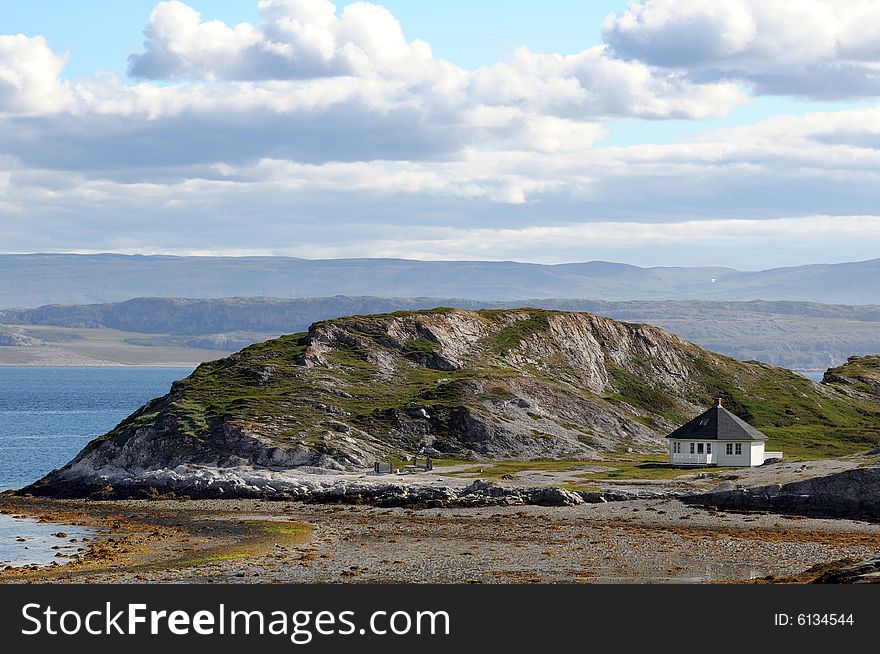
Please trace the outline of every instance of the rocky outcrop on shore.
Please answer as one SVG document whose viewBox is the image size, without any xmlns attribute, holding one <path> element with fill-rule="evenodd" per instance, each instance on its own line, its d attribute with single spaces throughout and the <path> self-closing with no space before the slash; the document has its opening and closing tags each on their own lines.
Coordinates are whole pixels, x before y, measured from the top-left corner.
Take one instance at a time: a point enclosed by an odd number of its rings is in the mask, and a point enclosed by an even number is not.
<svg viewBox="0 0 880 654">
<path fill-rule="evenodd" d="M 36 341 L 28 336 L 12 331 L 5 331 L 0 326 L 0 346 L 13 347 L 26 347 L 34 345 Z"/>
<path fill-rule="evenodd" d="M 119 470 L 103 470 L 89 476 L 71 475 L 63 486 L 36 484 L 20 492 L 26 495 L 86 498 L 99 500 L 179 498 L 198 499 L 234 499 L 253 498 L 335 504 L 358 504 L 385 507 L 434 508 L 511 505 L 572 506 L 591 503 L 672 497 L 674 493 L 649 489 L 609 489 L 602 491 L 573 491 L 552 487 L 512 487 L 481 480 L 453 485 L 425 479 L 410 481 L 403 477 L 366 476 L 341 473 L 334 475 L 323 469 L 305 467 L 293 472 L 244 467 L 223 469 L 195 466 L 179 466 L 174 469 L 131 472 Z"/>
<path fill-rule="evenodd" d="M 862 519 L 880 521 L 880 465 L 873 465 L 824 476 L 820 476 L 784 484 L 762 486 L 747 488 L 736 488 L 729 481 L 708 493 L 683 496 L 682 501 L 692 504 L 737 510 L 764 511 L 819 517 Z"/>
<path fill-rule="evenodd" d="M 812 583 L 821 584 L 855 584 L 880 583 L 880 553 L 870 558 L 856 563 L 849 564 L 827 572 L 815 579 Z"/>
</svg>

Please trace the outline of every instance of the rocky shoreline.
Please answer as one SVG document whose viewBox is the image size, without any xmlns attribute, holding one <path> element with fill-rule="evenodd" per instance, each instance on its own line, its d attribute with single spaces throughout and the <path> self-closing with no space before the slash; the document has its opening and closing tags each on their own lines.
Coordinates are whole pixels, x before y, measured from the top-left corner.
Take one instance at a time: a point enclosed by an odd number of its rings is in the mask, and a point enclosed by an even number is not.
<svg viewBox="0 0 880 654">
<path fill-rule="evenodd" d="M 18 495 L 48 496 L 59 498 L 86 498 L 94 500 L 146 499 L 263 499 L 312 503 L 367 505 L 379 507 L 442 508 L 505 506 L 572 506 L 641 499 L 659 499 L 676 497 L 679 493 L 674 491 L 636 488 L 609 488 L 598 491 L 568 490 L 556 487 L 530 487 L 508 486 L 477 479 L 468 484 L 415 475 L 412 480 L 396 476 L 392 482 L 378 476 L 337 473 L 322 469 L 302 468 L 283 471 L 252 467 L 220 468 L 188 465 L 171 469 L 149 470 L 134 473 L 122 470 L 98 470 L 87 476 L 70 474 L 47 487 L 37 483 L 19 491 Z"/>
<path fill-rule="evenodd" d="M 450 508 L 508 506 L 530 506 L 559 507 L 633 500 L 678 499 L 689 505 L 742 511 L 863 520 L 880 522 L 880 463 L 822 461 L 805 464 L 790 463 L 772 470 L 756 469 L 710 489 L 705 480 L 674 484 L 661 482 L 639 484 L 601 480 L 597 489 L 571 489 L 564 478 L 529 480 L 528 475 L 499 482 L 456 476 L 453 470 L 380 475 L 365 471 L 343 471 L 311 466 L 284 468 L 244 465 L 231 467 L 189 464 L 168 468 L 92 468 L 79 461 L 18 492 L 21 496 L 96 500 L 165 499 L 220 500 L 248 499 L 411 508 Z"/>
<path fill-rule="evenodd" d="M 880 583 L 880 553 L 867 559 L 852 564 L 841 566 L 836 569 L 827 571 L 815 580 L 813 583 L 822 584 L 851 584 Z"/>
<path fill-rule="evenodd" d="M 711 492 L 687 495 L 681 498 L 686 504 L 749 511 L 770 511 L 775 513 L 834 518 L 859 519 L 880 522 L 880 465 L 875 464 L 870 466 L 786 483 L 745 488 L 736 488 L 733 483 L 723 484 Z"/>
</svg>

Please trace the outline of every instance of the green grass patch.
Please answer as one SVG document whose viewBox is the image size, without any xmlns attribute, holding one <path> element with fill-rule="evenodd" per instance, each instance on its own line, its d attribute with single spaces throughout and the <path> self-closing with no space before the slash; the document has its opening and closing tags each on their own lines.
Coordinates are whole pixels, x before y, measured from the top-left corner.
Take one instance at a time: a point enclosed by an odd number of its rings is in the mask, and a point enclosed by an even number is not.
<svg viewBox="0 0 880 654">
<path fill-rule="evenodd" d="M 265 522 L 261 524 L 263 532 L 268 535 L 283 537 L 288 540 L 303 541 L 308 540 L 311 536 L 313 529 L 312 525 L 306 523 L 290 522 L 285 523 L 273 522 Z"/>
<path fill-rule="evenodd" d="M 578 477 L 584 480 L 671 480 L 696 471 L 710 474 L 732 470 L 736 468 L 718 467 L 692 468 L 685 469 L 678 467 L 674 467 L 669 464 L 667 456 L 661 456 L 647 455 L 601 462 L 600 465 L 615 468 L 611 471 L 587 473 Z"/>
<path fill-rule="evenodd" d="M 633 406 L 651 413 L 663 415 L 673 421 L 680 422 L 684 418 L 677 412 L 678 403 L 675 397 L 667 390 L 661 387 L 647 383 L 644 378 L 615 366 L 609 366 L 612 384 L 616 392 L 608 398 L 612 400 L 621 400 Z"/>
<path fill-rule="evenodd" d="M 519 346 L 525 340 L 535 335 L 546 333 L 549 327 L 548 319 L 553 312 L 531 309 L 522 309 L 529 314 L 528 318 L 511 322 L 500 330 L 491 334 L 485 340 L 490 351 L 499 355 L 503 355 Z M 497 320 L 501 312 L 486 311 L 480 311 L 479 315 L 490 320 Z"/>
<path fill-rule="evenodd" d="M 440 344 L 425 338 L 412 338 L 404 342 L 403 347 L 404 356 L 410 356 L 420 354 L 428 355 L 436 353 L 440 348 Z"/>
<path fill-rule="evenodd" d="M 564 472 L 570 472 L 580 467 L 594 465 L 605 465 L 601 462 L 578 460 L 571 460 L 540 459 L 536 460 L 508 460 L 484 462 L 457 460 L 453 462 L 443 461 L 435 461 L 435 468 L 440 468 L 446 465 L 468 465 L 469 467 L 459 471 L 447 473 L 449 474 L 471 477 L 475 476 L 492 481 L 497 481 L 504 475 L 514 475 L 527 471 Z"/>
<path fill-rule="evenodd" d="M 435 460 L 435 469 L 441 469 L 445 465 L 468 465 L 463 470 L 445 473 L 454 476 L 479 478 L 491 481 L 499 481 L 503 475 L 516 476 L 529 471 L 548 472 L 573 472 L 575 479 L 560 486 L 570 485 L 578 490 L 586 490 L 590 487 L 598 489 L 597 482 L 606 481 L 639 480 L 671 480 L 691 474 L 696 471 L 711 475 L 737 469 L 724 467 L 690 468 L 686 469 L 670 466 L 666 456 L 654 455 L 644 455 L 605 461 L 573 460 L 510 460 L 483 462 L 463 461 L 459 460 L 446 462 Z M 597 472 L 578 472 L 579 469 L 588 466 L 599 466 L 613 469 Z"/>
</svg>

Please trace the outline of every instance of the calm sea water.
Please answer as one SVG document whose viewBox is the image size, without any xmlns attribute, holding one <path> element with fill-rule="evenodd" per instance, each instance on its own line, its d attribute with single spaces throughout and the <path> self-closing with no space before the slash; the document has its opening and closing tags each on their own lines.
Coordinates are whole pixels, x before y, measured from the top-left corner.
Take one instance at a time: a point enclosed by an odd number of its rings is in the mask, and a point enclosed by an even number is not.
<svg viewBox="0 0 880 654">
<path fill-rule="evenodd" d="M 70 368 L 0 367 L 0 490 L 21 487 L 37 480 L 50 471 L 68 462 L 89 440 L 110 430 L 121 420 L 149 400 L 167 393 L 172 382 L 189 375 L 192 369 L 168 368 Z"/>
</svg>

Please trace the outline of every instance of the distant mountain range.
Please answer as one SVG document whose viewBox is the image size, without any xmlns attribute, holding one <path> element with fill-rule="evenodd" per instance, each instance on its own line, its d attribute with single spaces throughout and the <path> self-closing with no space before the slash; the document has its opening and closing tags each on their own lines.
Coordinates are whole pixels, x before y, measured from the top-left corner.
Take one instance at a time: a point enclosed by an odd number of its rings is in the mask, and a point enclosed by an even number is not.
<svg viewBox="0 0 880 654">
<path fill-rule="evenodd" d="M 33 307 L 52 303 L 75 304 L 115 302 L 143 296 L 204 298 L 253 296 L 299 298 L 342 295 L 386 297 L 443 297 L 485 301 L 509 301 L 521 298 L 587 298 L 599 300 L 786 300 L 844 304 L 880 304 L 880 259 L 850 263 L 813 265 L 748 272 L 725 268 L 644 268 L 624 264 L 599 262 L 547 265 L 506 262 L 455 261 L 439 262 L 387 259 L 311 260 L 281 257 L 199 257 L 45 254 L 0 255 L 0 307 Z"/>
<path fill-rule="evenodd" d="M 288 299 L 266 298 L 234 298 L 202 300 L 171 298 L 141 298 L 118 303 L 43 306 L 35 309 L 0 311 L 0 321 L 11 345 L 41 338 L 40 333 L 32 333 L 24 326 L 31 325 L 71 328 L 111 329 L 149 336 L 126 339 L 130 344 L 158 347 L 174 346 L 229 351 L 281 334 L 305 331 L 311 324 L 323 320 L 358 314 L 363 315 L 446 306 L 465 309 L 529 307 L 593 313 L 632 323 L 647 323 L 659 326 L 701 346 L 739 359 L 754 359 L 790 368 L 822 370 L 843 363 L 849 356 L 880 353 L 880 305 L 852 306 L 783 301 L 719 302 L 685 300 L 663 301 L 612 301 L 565 299 L 531 299 L 494 302 L 442 297 L 392 298 L 337 296 L 324 298 Z"/>
</svg>

